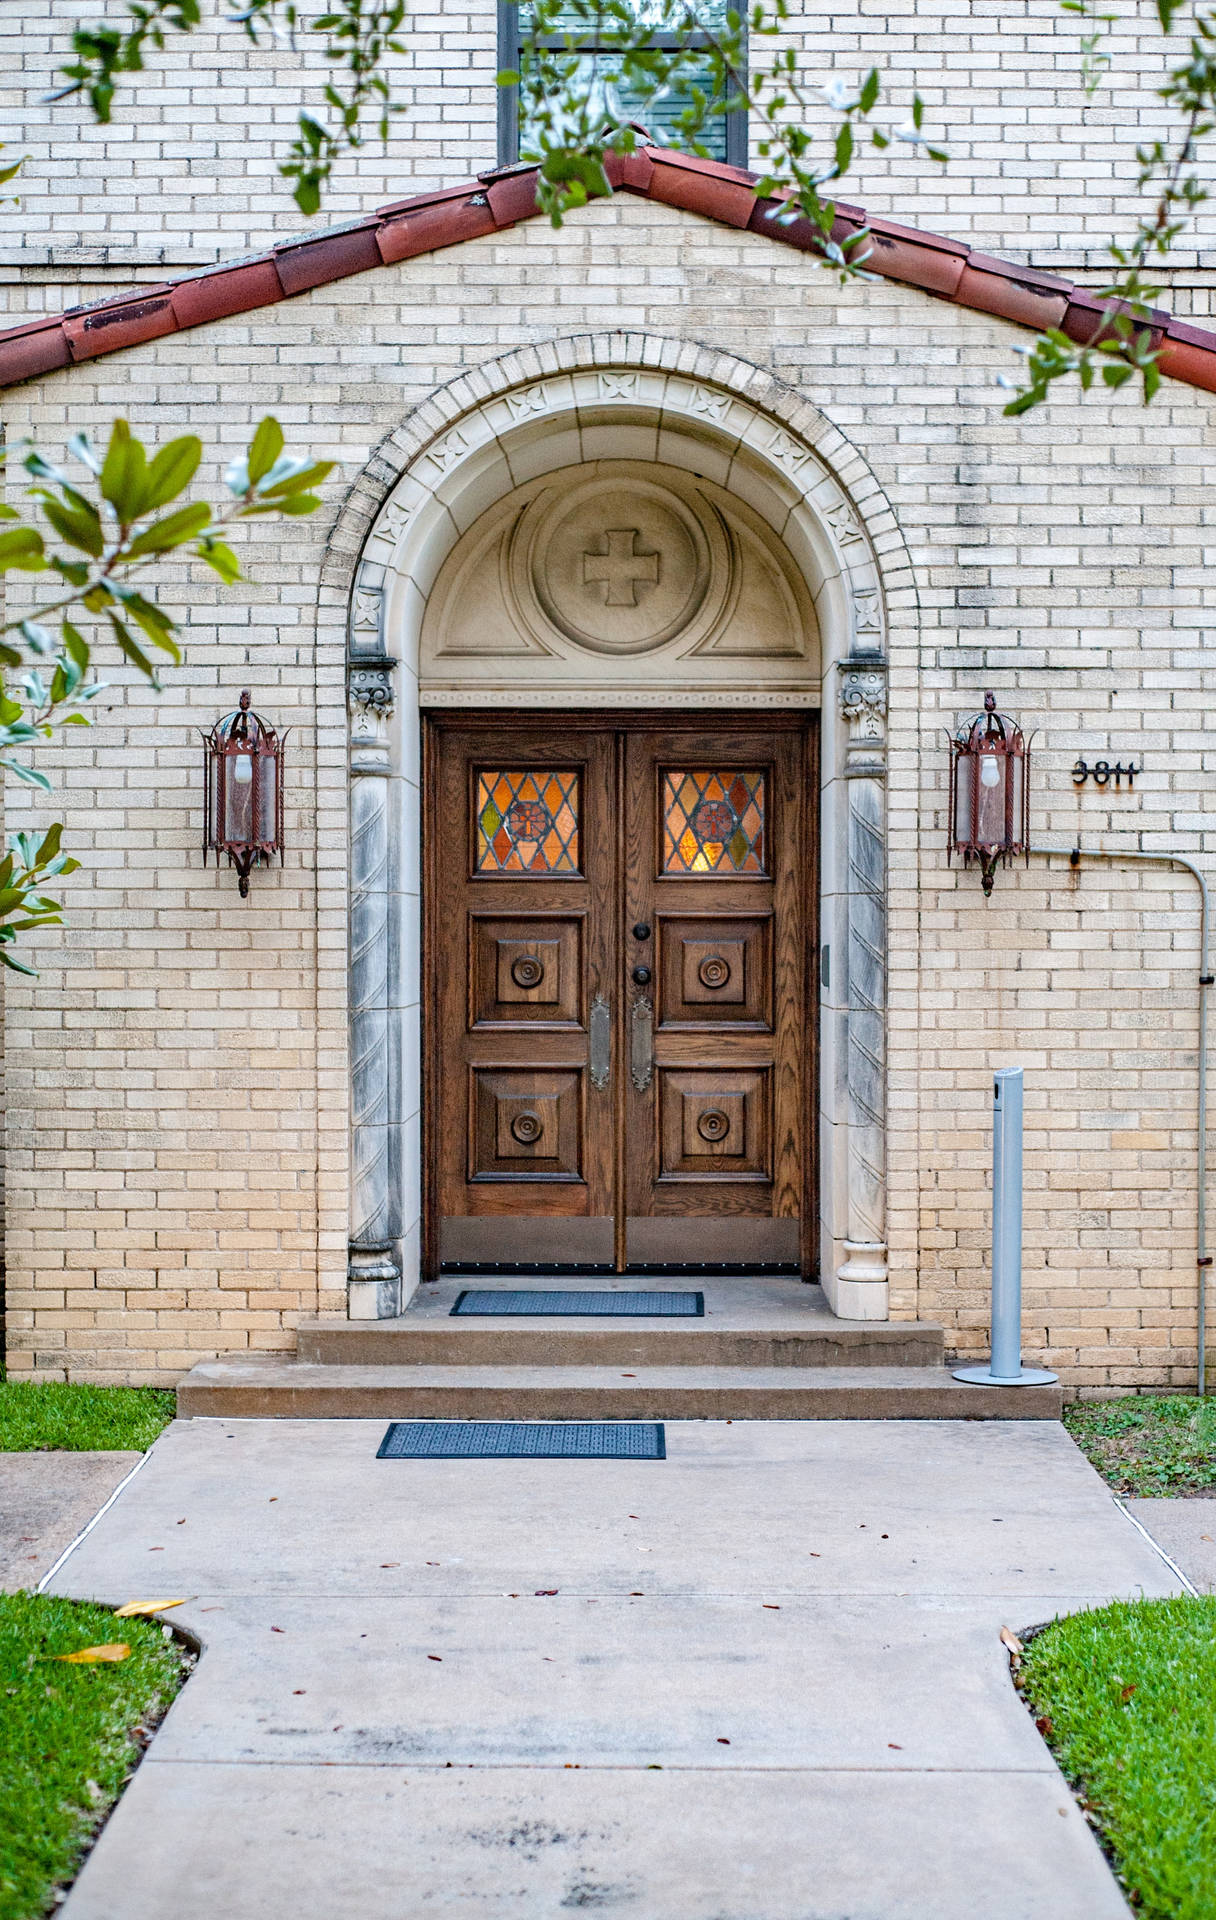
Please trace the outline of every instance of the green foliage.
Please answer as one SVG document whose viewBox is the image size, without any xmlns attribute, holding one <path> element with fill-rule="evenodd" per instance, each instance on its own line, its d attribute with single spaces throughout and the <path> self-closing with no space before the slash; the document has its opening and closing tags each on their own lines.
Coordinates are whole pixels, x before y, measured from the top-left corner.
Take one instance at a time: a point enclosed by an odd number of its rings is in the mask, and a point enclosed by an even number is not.
<svg viewBox="0 0 1216 1920">
<path fill-rule="evenodd" d="M 570 210 L 611 192 L 605 160 L 634 150 L 642 125 L 661 124 L 666 142 L 703 155 L 709 130 L 727 114 L 746 112 L 759 124 L 760 196 L 780 200 L 777 221 L 805 217 L 814 248 L 843 279 L 865 272 L 867 234 L 837 235 L 830 187 L 852 167 L 862 134 L 878 149 L 903 140 L 945 164 L 947 151 L 925 138 L 923 99 L 914 94 L 910 123 L 892 131 L 870 124 L 881 94 L 877 67 L 855 82 L 832 76 L 815 85 L 803 79 L 794 49 L 778 44 L 768 61 L 756 58 L 764 40 L 782 40 L 790 20 L 789 0 L 757 0 L 739 12 L 721 0 L 511 0 L 521 11 L 520 66 L 499 76 L 499 85 L 518 87 L 528 146 L 540 169 L 539 201 L 556 226 Z M 1208 195 L 1199 171 L 1200 150 L 1216 129 L 1216 14 L 1186 0 L 1155 0 L 1161 30 L 1170 35 L 1187 5 L 1194 9 L 1186 59 L 1167 67 L 1159 94 L 1174 114 L 1175 135 L 1137 149 L 1138 189 L 1153 198 L 1130 238 L 1109 245 L 1115 273 L 1089 340 L 1078 342 L 1050 329 L 1027 351 L 1027 376 L 1003 410 L 1016 417 L 1045 402 L 1057 381 L 1075 374 L 1084 392 L 1097 384 L 1113 391 L 1137 380 L 1146 405 L 1161 381 L 1148 321 L 1159 290 L 1144 281 L 1148 258 L 1165 258 Z M 340 0 L 319 14 L 304 14 L 294 0 L 226 0 L 224 18 L 250 36 L 319 33 L 335 72 L 323 90 L 328 119 L 300 110 L 296 137 L 281 167 L 303 212 L 315 214 L 339 157 L 363 144 L 369 108 L 383 141 L 401 107 L 392 97 L 386 67 L 401 53 L 404 0 Z M 126 24 L 77 27 L 65 86 L 55 98 L 83 92 L 97 118 L 107 120 L 119 78 L 142 69 L 145 46 L 162 46 L 166 29 L 190 33 L 200 24 L 199 0 L 127 0 Z M 1059 0 L 1081 22 L 1081 76 L 1091 96 L 1113 68 L 1104 39 L 1117 17 L 1094 0 Z"/>
<path fill-rule="evenodd" d="M 342 154 L 365 144 L 365 114 L 375 109 L 378 137 L 387 141 L 391 117 L 404 110 L 392 98 L 385 67 L 389 57 L 406 52 L 397 36 L 405 17 L 405 0 L 339 0 L 321 13 L 307 18 L 292 0 L 227 0 L 223 18 L 257 44 L 264 33 L 287 38 L 294 47 L 301 31 L 323 36 L 325 58 L 333 64 L 333 76 L 323 87 L 323 97 L 332 117 L 324 124 L 304 109 L 298 113 L 297 134 L 280 172 L 293 182 L 294 198 L 304 214 L 319 210 L 322 191 Z M 128 0 L 125 25 L 105 23 L 78 27 L 72 35 L 73 60 L 62 68 L 67 83 L 50 97 L 55 101 L 83 93 L 97 121 L 108 122 L 120 77 L 142 71 L 146 47 L 163 48 L 166 29 L 189 33 L 201 24 L 199 0 Z"/>
<path fill-rule="evenodd" d="M 4 1765 L 0 1769 L 0 1920 L 35 1920 L 51 1908 L 54 1889 L 74 1877 L 86 1844 L 119 1794 L 151 1728 L 169 1705 L 185 1677 L 180 1649 L 158 1622 L 133 1619 L 117 1622 L 107 1607 L 20 1592 L 0 1595 L 0 1718 L 3 1724 Z M 120 1662 L 78 1666 L 57 1661 L 58 1654 L 121 1639 L 130 1646 L 130 1657 Z"/>
<path fill-rule="evenodd" d="M 1117 1872 L 1141 1920 L 1211 1920 L 1216 1882 L 1216 1717 L 1216 1596 L 1117 1603 L 1057 1621 L 1028 1643 L 1017 1680 L 1059 1764 L 1114 1855 Z"/>
<path fill-rule="evenodd" d="M 1216 1401 L 1203 1397 L 1174 1395 L 1170 1396 L 1130 1396 L 1111 1401 L 1070 1403 L 1063 1417 L 1069 1432 L 1094 1466 L 1118 1492 L 1144 1497 L 1216 1492 Z"/>
<path fill-rule="evenodd" d="M 334 463 L 286 454 L 279 423 L 268 417 L 258 427 L 246 455 L 231 463 L 225 476 L 229 499 L 218 508 L 203 500 L 183 500 L 202 458 L 202 444 L 194 435 L 181 436 L 152 453 L 120 418 L 114 422 L 103 454 L 83 432 L 72 435 L 68 450 L 84 473 L 67 472 L 28 441 L 3 451 L 0 460 L 25 471 L 24 510 L 10 503 L 0 505 L 0 570 L 54 575 L 53 596 L 29 614 L 14 616 L 0 627 L 0 768 L 45 791 L 52 783 L 25 755 L 61 727 L 89 725 L 86 708 L 105 686 L 89 677 L 97 627 L 121 657 L 159 689 L 159 654 L 175 664 L 180 660 L 176 621 L 146 583 L 150 572 L 172 553 L 196 557 L 229 586 L 242 578 L 236 555 L 223 535 L 230 522 L 271 514 L 308 515 L 321 504 L 316 490 Z M 17 834 L 0 864 L 0 962 L 18 972 L 31 973 L 10 951 L 20 934 L 60 922 L 61 904 L 43 891 L 48 882 L 72 873 L 79 863 L 60 852 L 60 824 L 41 837 Z"/>
<path fill-rule="evenodd" d="M 862 271 L 867 250 L 865 233 L 834 238 L 835 207 L 825 189 L 846 173 L 854 158 L 858 136 L 880 101 L 880 76 L 872 68 L 857 85 L 833 80 L 816 87 L 801 81 L 793 48 L 778 47 L 767 64 L 756 57 L 762 41 L 783 35 L 790 19 L 787 0 L 754 5 L 746 15 L 705 0 L 533 0 L 521 7 L 520 70 L 499 74 L 499 85 L 518 84 L 526 155 L 540 163 L 539 203 L 558 227 L 567 211 L 610 192 L 605 157 L 635 151 L 639 131 L 673 95 L 689 102 L 663 119 L 665 142 L 704 156 L 709 128 L 728 114 L 747 112 L 761 124 L 757 150 L 764 167 L 756 195 L 781 201 L 778 221 L 806 216 L 817 252 L 845 279 Z M 892 135 L 870 127 L 871 144 L 885 148 L 893 138 L 924 146 L 937 162 L 947 156 L 924 140 L 922 101 L 915 97 L 911 124 Z M 836 129 L 817 143 L 808 123 L 826 116 Z"/>
<path fill-rule="evenodd" d="M 146 1450 L 175 1415 L 175 1396 L 172 1391 L 149 1388 L 110 1387 L 79 1383 L 0 1380 L 0 1452 Z"/>
</svg>

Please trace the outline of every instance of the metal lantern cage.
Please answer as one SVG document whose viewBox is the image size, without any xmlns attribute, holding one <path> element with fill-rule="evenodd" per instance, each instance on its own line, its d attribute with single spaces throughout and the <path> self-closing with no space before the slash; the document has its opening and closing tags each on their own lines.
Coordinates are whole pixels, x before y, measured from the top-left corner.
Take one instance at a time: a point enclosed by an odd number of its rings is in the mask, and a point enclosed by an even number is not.
<svg viewBox="0 0 1216 1920">
<path fill-rule="evenodd" d="M 276 852 L 282 860 L 284 845 L 283 820 L 283 769 L 286 732 L 281 736 L 250 707 L 251 695 L 247 689 L 241 693 L 239 707 L 219 720 L 209 733 L 204 733 L 205 824 L 204 863 L 213 849 L 218 861 L 225 852 L 238 873 L 240 896 L 248 897 L 250 872 L 255 863 L 268 865 Z"/>
<path fill-rule="evenodd" d="M 950 739 L 951 773 L 948 858 L 959 852 L 966 867 L 974 860 L 980 864 L 984 896 L 992 893 L 996 867 L 1023 853 L 1029 858 L 1029 749 L 1018 721 L 997 712 L 994 694 L 990 691 L 984 695 L 984 711 L 964 723 Z"/>
</svg>

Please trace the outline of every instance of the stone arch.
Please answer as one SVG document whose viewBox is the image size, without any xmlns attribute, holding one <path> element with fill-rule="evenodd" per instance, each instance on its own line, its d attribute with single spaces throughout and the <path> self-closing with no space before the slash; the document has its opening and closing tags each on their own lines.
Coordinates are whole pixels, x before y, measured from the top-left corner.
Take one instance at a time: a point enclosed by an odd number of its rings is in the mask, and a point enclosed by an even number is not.
<svg viewBox="0 0 1216 1920">
<path fill-rule="evenodd" d="M 656 336 L 619 333 L 561 339 L 516 350 L 440 388 L 385 437 L 351 491 L 332 533 L 325 585 L 347 601 L 350 732 L 350 989 L 352 1158 L 349 1299 L 352 1318 L 397 1312 L 417 1279 L 420 1158 L 418 1024 L 417 738 L 419 645 L 428 594 L 459 537 L 491 503 L 532 475 L 618 454 L 707 467 L 766 521 L 793 556 L 813 598 L 821 639 L 822 771 L 820 1121 L 822 1280 L 833 1307 L 847 1317 L 886 1318 L 885 1163 L 886 979 L 886 668 L 891 632 L 916 624 L 916 585 L 895 514 L 857 450 L 816 407 L 763 370 L 718 351 Z"/>
</svg>

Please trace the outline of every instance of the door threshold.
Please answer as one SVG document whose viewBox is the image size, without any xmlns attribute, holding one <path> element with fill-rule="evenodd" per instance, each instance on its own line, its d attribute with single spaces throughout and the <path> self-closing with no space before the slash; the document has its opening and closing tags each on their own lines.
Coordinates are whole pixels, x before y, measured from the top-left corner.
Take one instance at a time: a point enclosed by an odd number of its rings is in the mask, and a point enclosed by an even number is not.
<svg viewBox="0 0 1216 1920">
<path fill-rule="evenodd" d="M 661 1262 L 631 1263 L 621 1272 L 608 1265 L 530 1261 L 514 1262 L 444 1262 L 440 1269 L 440 1277 L 481 1276 L 517 1277 L 523 1275 L 547 1277 L 611 1277 L 621 1279 L 632 1276 L 680 1277 L 717 1276 L 802 1277 L 797 1263 L 731 1262 Z M 807 1276 L 807 1284 L 814 1284 L 814 1276 Z"/>
</svg>

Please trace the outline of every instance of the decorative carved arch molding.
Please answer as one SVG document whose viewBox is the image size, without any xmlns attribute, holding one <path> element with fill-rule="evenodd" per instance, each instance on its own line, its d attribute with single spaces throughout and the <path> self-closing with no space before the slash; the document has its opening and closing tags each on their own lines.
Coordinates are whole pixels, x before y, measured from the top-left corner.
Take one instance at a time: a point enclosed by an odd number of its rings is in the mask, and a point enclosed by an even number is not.
<svg viewBox="0 0 1216 1920">
<path fill-rule="evenodd" d="M 565 340 L 511 354 L 442 388 L 384 441 L 350 496 L 331 541 L 349 581 L 350 861 L 352 1144 L 349 1311 L 354 1319 L 397 1313 L 418 1280 L 419 1210 L 418 706 L 487 700 L 486 684 L 448 675 L 426 635 L 429 597 L 456 546 L 501 500 L 564 470 L 597 462 L 656 464 L 715 489 L 786 555 L 797 576 L 814 644 L 767 676 L 751 665 L 710 687 L 678 685 L 665 697 L 676 704 L 822 706 L 821 994 L 820 1151 L 823 1286 L 836 1311 L 847 1317 L 886 1318 L 885 1165 L 886 959 L 886 668 L 890 627 L 914 623 L 915 591 L 896 517 L 867 467 L 845 437 L 801 396 L 747 363 L 683 343 L 630 334 Z M 551 669 L 526 694 L 531 704 L 572 704 L 570 679 Z M 581 704 L 637 703 L 637 687 L 600 676 Z"/>
</svg>

